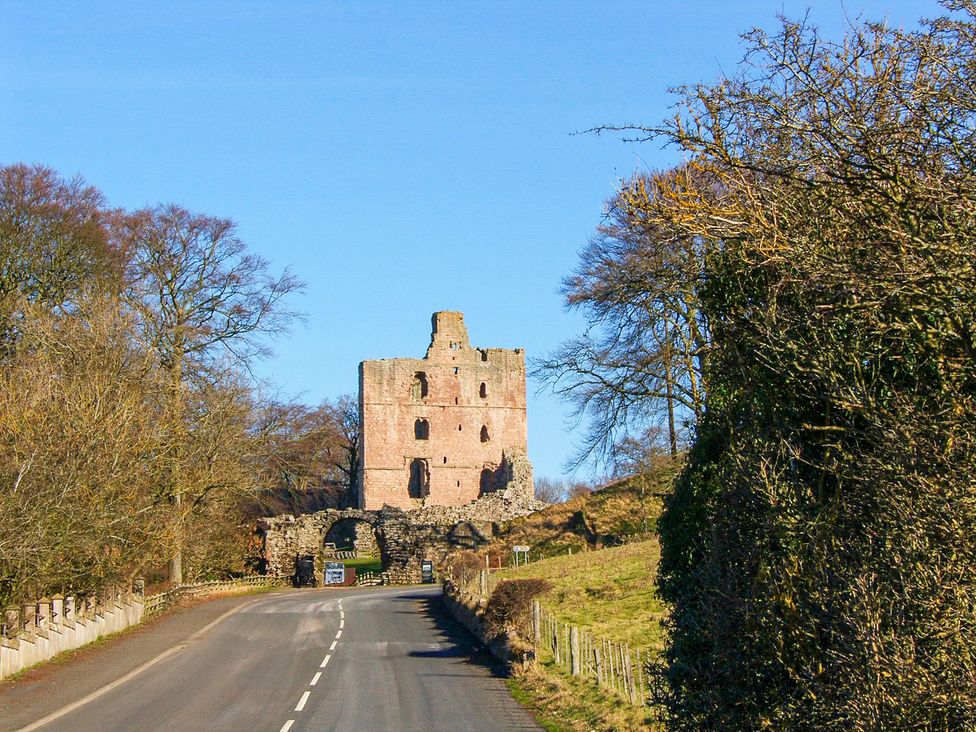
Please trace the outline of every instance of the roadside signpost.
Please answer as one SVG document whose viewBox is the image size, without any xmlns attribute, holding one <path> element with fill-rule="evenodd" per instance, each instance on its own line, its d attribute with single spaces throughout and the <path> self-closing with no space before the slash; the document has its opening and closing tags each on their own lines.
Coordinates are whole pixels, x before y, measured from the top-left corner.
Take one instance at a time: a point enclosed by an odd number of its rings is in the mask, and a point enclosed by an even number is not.
<svg viewBox="0 0 976 732">
<path fill-rule="evenodd" d="M 525 564 L 528 563 L 528 553 L 531 547 L 524 545 L 514 545 L 513 550 L 516 568 L 520 565 L 520 554 L 521 556 L 521 564 Z"/>
<path fill-rule="evenodd" d="M 425 559 L 421 561 L 422 581 L 424 583 L 433 583 L 433 564 L 431 560 Z"/>
<path fill-rule="evenodd" d="M 325 576 L 324 580 L 326 585 L 343 585 L 345 578 L 345 567 L 343 562 L 326 562 L 325 569 Z"/>
</svg>

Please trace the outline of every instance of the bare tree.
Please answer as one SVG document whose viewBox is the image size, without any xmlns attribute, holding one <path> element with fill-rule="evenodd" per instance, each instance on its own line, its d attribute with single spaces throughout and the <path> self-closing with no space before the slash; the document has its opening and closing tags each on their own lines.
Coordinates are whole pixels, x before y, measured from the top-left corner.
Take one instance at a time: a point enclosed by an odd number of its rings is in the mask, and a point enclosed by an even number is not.
<svg viewBox="0 0 976 732">
<path fill-rule="evenodd" d="M 15 164 L 0 168 L 0 332 L 0 339 L 8 348 L 16 338 L 18 303 L 41 303 L 50 308 L 60 308 L 76 302 L 82 290 L 94 287 L 113 274 L 116 260 L 110 229 L 113 213 L 106 210 L 102 193 L 79 178 L 64 181 L 52 168 Z"/>
<path fill-rule="evenodd" d="M 704 239 L 687 235 L 671 223 L 671 210 L 678 200 L 709 194 L 704 177 L 685 167 L 665 174 L 634 176 L 608 203 L 607 219 L 581 254 L 577 272 L 565 280 L 563 290 L 569 307 L 583 310 L 589 326 L 584 334 L 567 342 L 536 367 L 536 374 L 547 380 L 555 392 L 575 404 L 577 417 L 590 422 L 576 465 L 590 458 L 612 460 L 613 448 L 622 434 L 644 431 L 648 426 L 664 422 L 672 454 L 678 453 L 680 422 L 694 423 L 702 412 L 704 400 L 702 361 L 708 347 L 709 329 L 698 305 L 698 292 L 705 255 Z"/>
<path fill-rule="evenodd" d="M 213 374 L 221 372 L 219 365 L 230 363 L 247 370 L 255 357 L 267 354 L 267 337 L 280 334 L 297 314 L 286 307 L 286 297 L 302 288 L 301 282 L 287 272 L 277 278 L 269 274 L 267 261 L 249 252 L 230 220 L 194 214 L 178 206 L 168 205 L 141 212 L 132 218 L 132 249 L 127 268 L 127 298 L 139 318 L 143 339 L 157 358 L 166 380 L 167 423 L 174 438 L 167 458 L 169 473 L 166 491 L 175 508 L 174 548 L 170 574 L 172 582 L 182 581 L 181 548 L 183 543 L 184 497 L 188 489 L 186 477 L 190 390 L 213 381 Z"/>
<path fill-rule="evenodd" d="M 566 500 L 566 487 L 562 481 L 557 479 L 553 479 L 545 476 L 541 476 L 535 480 L 534 487 L 534 494 L 536 499 L 545 503 L 554 504 Z"/>
</svg>

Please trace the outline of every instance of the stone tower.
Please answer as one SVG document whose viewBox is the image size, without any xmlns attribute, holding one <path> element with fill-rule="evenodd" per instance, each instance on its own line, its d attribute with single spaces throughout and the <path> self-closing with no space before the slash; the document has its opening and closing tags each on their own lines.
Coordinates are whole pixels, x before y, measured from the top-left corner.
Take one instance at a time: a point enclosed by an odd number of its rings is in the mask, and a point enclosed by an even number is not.
<svg viewBox="0 0 976 732">
<path fill-rule="evenodd" d="M 433 314 L 431 342 L 423 359 L 396 358 L 361 362 L 360 367 L 360 414 L 362 429 L 359 507 L 378 510 L 385 504 L 407 509 L 428 505 L 460 506 L 488 493 L 505 487 L 511 456 L 525 456 L 527 438 L 525 356 L 523 349 L 472 349 L 461 313 L 444 311 Z"/>
</svg>

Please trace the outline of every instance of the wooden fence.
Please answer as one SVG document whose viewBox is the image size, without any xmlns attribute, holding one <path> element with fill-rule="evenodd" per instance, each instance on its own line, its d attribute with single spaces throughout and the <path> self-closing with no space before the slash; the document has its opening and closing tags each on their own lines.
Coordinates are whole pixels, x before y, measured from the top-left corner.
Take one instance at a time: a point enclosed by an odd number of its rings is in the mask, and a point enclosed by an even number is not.
<svg viewBox="0 0 976 732">
<path fill-rule="evenodd" d="M 556 665 L 571 675 L 593 679 L 600 687 L 614 691 L 635 706 L 643 706 L 647 703 L 645 665 L 649 652 L 638 648 L 632 650 L 627 643 L 617 643 L 596 635 L 584 627 L 575 626 L 559 621 L 555 614 L 541 607 L 537 599 L 533 602 L 532 629 L 537 652 L 543 649 L 550 654 Z"/>
<path fill-rule="evenodd" d="M 368 555 L 362 552 L 353 550 L 323 550 L 323 557 L 330 559 L 357 559 Z"/>
<path fill-rule="evenodd" d="M 375 586 L 387 584 L 385 575 L 383 573 L 367 572 L 357 573 L 356 580 L 356 586 Z"/>
<path fill-rule="evenodd" d="M 584 626 L 574 626 L 559 620 L 553 612 L 543 607 L 534 600 L 530 631 L 538 658 L 544 653 L 554 661 L 557 667 L 572 675 L 592 679 L 600 688 L 617 694 L 635 706 L 644 706 L 647 702 L 648 680 L 645 666 L 651 657 L 647 649 L 637 648 L 600 637 Z M 499 583 L 504 580 L 491 571 L 482 570 L 462 584 L 463 590 L 472 595 L 483 608 Z"/>
<path fill-rule="evenodd" d="M 230 580 L 220 580 L 178 585 L 162 592 L 151 595 L 145 597 L 144 615 L 148 616 L 160 612 L 182 598 L 192 598 L 218 594 L 251 587 L 263 587 L 290 584 L 292 577 L 285 575 L 257 575 Z"/>
</svg>

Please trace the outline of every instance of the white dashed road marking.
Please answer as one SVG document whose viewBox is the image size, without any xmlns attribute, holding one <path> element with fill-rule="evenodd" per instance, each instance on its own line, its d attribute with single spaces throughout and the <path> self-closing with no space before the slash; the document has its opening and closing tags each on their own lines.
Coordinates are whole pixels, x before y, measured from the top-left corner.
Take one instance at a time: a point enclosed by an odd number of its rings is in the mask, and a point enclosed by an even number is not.
<svg viewBox="0 0 976 732">
<path fill-rule="evenodd" d="M 325 668 L 331 659 L 331 652 L 335 650 L 343 632 L 345 621 L 345 614 L 341 604 L 341 599 L 338 604 L 339 614 L 339 624 L 335 639 L 331 644 L 329 649 L 330 653 L 326 655 L 320 664 L 320 669 Z M 311 695 L 311 690 L 306 690 L 302 695 L 294 711 L 303 711 Z M 317 671 L 309 683 L 311 687 L 315 687 L 322 676 L 322 671 Z M 288 732 L 295 722 L 294 718 L 286 721 L 279 732 Z"/>
</svg>

